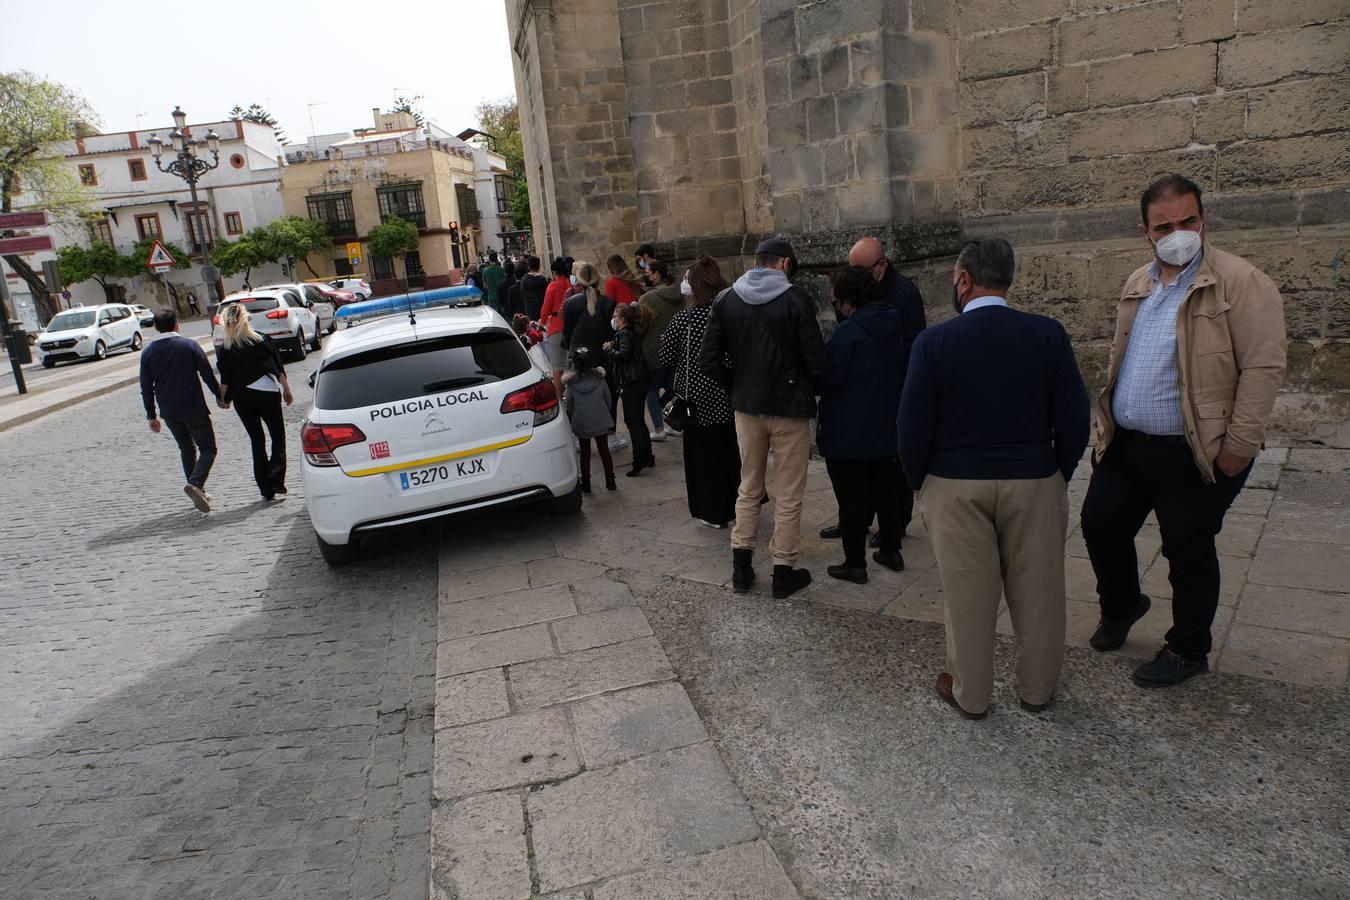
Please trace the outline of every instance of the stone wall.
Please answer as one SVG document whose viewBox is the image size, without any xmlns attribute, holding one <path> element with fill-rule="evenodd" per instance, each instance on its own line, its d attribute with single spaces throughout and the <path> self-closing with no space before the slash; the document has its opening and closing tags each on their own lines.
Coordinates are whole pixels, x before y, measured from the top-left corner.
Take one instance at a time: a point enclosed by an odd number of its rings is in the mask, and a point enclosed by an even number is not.
<svg viewBox="0 0 1350 900">
<path fill-rule="evenodd" d="M 1152 176 L 1178 170 L 1205 187 L 1209 237 L 1266 269 L 1285 293 L 1292 368 L 1276 425 L 1285 437 L 1345 443 L 1350 434 L 1350 303 L 1341 274 L 1350 233 L 1350 5 L 1341 0 L 684 0 L 508 0 L 531 168 L 542 164 L 543 191 L 530 182 L 536 222 L 556 231 L 551 251 L 598 258 L 653 240 L 660 254 L 682 262 L 709 251 L 734 275 L 767 232 L 790 235 L 817 294 L 824 280 L 810 276 L 841 262 L 853 240 L 875 234 L 926 289 L 932 321 L 948 315 L 950 265 L 962 234 L 1003 233 L 1019 248 L 1018 303 L 1060 318 L 1070 330 L 1090 381 L 1101 381 L 1120 283 L 1150 256 L 1138 229 L 1138 195 Z"/>
</svg>

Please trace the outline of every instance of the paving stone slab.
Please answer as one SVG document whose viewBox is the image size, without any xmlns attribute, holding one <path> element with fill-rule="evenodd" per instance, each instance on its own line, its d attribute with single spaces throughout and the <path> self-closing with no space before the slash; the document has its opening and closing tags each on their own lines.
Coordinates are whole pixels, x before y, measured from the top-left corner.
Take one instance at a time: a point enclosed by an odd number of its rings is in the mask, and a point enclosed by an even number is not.
<svg viewBox="0 0 1350 900">
<path fill-rule="evenodd" d="M 674 678 L 669 662 L 655 638 L 642 638 L 636 640 L 512 666 L 510 670 L 511 688 L 520 709 L 532 709 L 585 698 L 607 692 Z"/>
<path fill-rule="evenodd" d="M 594 900 L 710 900 L 794 900 L 800 896 L 770 847 L 762 839 L 693 857 L 688 857 L 605 882 L 593 890 Z"/>
<path fill-rule="evenodd" d="M 1303 449 L 1295 448 L 1290 450 L 1288 464 L 1290 470 L 1301 472 L 1315 472 L 1335 474 L 1350 474 L 1350 450 L 1313 448 Z"/>
<path fill-rule="evenodd" d="M 651 636 L 652 632 L 644 614 L 635 607 L 621 607 L 615 609 L 557 620 L 551 626 L 560 653 L 568 653 Z"/>
<path fill-rule="evenodd" d="M 1346 687 L 1350 666 L 1350 640 L 1238 624 L 1232 627 L 1216 663 L 1218 671 L 1246 675 L 1304 685 L 1342 689 Z"/>
<path fill-rule="evenodd" d="M 507 715 L 510 711 L 504 669 L 494 668 L 438 679 L 436 684 L 435 717 L 435 731 Z"/>
<path fill-rule="evenodd" d="M 514 527 L 508 529 L 491 527 L 486 530 L 467 533 L 452 521 L 443 526 L 440 557 L 443 573 L 450 574 L 517 565 L 521 560 L 539 559 L 557 555 L 553 540 L 547 532 L 532 533 L 517 522 Z"/>
<path fill-rule="evenodd" d="M 694 744 L 709 739 L 684 689 L 678 683 L 666 683 L 613 693 L 572 704 L 570 708 L 577 745 L 586 768 L 595 769 L 638 756 Z"/>
<path fill-rule="evenodd" d="M 1250 557 L 1254 554 L 1266 523 L 1265 519 L 1260 516 L 1238 515 L 1230 512 L 1224 519 L 1222 530 L 1216 538 L 1216 546 L 1220 555 Z"/>
<path fill-rule="evenodd" d="M 1246 585 L 1237 610 L 1236 622 L 1241 624 L 1350 639 L 1350 593 L 1328 593 L 1256 584 Z"/>
<path fill-rule="evenodd" d="M 553 585 L 548 587 L 531 588 L 453 603 L 445 603 L 440 607 L 438 629 L 439 639 L 443 641 L 483 634 L 575 615 L 577 611 L 570 592 L 566 585 Z"/>
<path fill-rule="evenodd" d="M 573 599 L 579 614 L 587 614 L 620 607 L 633 606 L 634 600 L 631 588 L 626 584 L 612 579 L 606 576 L 575 581 L 569 584 Z"/>
<path fill-rule="evenodd" d="M 439 580 L 439 595 L 442 602 L 458 602 L 530 587 L 528 574 L 524 564 L 517 562 L 509 564 L 461 572 L 443 565 Z"/>
<path fill-rule="evenodd" d="M 531 825 L 536 866 L 542 891 L 561 890 L 615 875 L 625 874 L 670 860 L 748 841 L 759 836 L 751 813 L 711 744 L 706 743 L 639 758 L 611 767 L 587 772 L 558 785 L 548 785 L 528 794 L 526 802 Z"/>
<path fill-rule="evenodd" d="M 609 567 L 584 560 L 569 558 L 565 555 L 554 559 L 533 560 L 527 564 L 530 585 L 536 587 L 582 580 L 604 576 Z"/>
<path fill-rule="evenodd" d="M 436 900 L 525 900 L 531 896 L 531 884 L 522 800 L 517 793 L 492 794 L 439 805 L 432 813 L 431 845 L 432 863 L 431 895 Z"/>
<path fill-rule="evenodd" d="M 940 574 L 935 567 L 920 575 L 903 590 L 900 595 L 882 610 L 883 614 L 894 617 L 942 623 L 944 621 L 945 603 L 941 583 Z"/>
<path fill-rule="evenodd" d="M 553 655 L 554 650 L 547 624 L 536 624 L 493 633 L 440 642 L 437 651 L 437 675 L 445 676 L 502 666 Z"/>
<path fill-rule="evenodd" d="M 1328 592 L 1344 591 L 1350 582 L 1350 548 L 1285 538 L 1268 533 L 1262 541 L 1249 572 L 1249 581 L 1260 584 L 1276 585 Z"/>
<path fill-rule="evenodd" d="M 436 734 L 433 795 L 444 800 L 561 778 L 580 770 L 580 762 L 564 709 L 553 709 L 530 712 L 443 730 Z"/>
</svg>

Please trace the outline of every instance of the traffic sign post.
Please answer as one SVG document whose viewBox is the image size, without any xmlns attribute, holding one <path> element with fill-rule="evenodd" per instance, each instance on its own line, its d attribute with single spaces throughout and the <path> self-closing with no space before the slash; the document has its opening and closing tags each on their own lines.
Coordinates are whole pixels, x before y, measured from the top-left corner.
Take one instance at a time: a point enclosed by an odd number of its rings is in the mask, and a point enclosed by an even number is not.
<svg viewBox="0 0 1350 900">
<path fill-rule="evenodd" d="M 146 262 L 147 267 L 161 273 L 168 271 L 174 267 L 176 260 L 164 247 L 159 240 L 154 240 Z"/>
</svg>

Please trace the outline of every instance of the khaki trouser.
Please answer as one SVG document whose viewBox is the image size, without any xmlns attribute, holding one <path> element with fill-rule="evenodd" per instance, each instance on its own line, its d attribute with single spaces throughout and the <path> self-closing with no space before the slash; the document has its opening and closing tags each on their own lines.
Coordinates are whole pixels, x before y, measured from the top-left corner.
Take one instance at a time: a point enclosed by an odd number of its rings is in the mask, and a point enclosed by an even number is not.
<svg viewBox="0 0 1350 900">
<path fill-rule="evenodd" d="M 920 510 L 935 552 L 943 586 L 949 670 L 954 680 L 954 694 L 964 711 L 977 714 L 988 708 L 993 685 L 993 657 L 1000 597 L 1005 595 L 1017 643 L 1016 681 L 1021 699 L 1034 705 L 1049 701 L 1055 689 L 1064 656 L 1066 604 L 1064 551 L 1068 520 L 1068 501 L 1065 480 L 1057 474 L 1043 479 L 973 480 L 926 477 L 919 498 Z"/>
<path fill-rule="evenodd" d="M 756 543 L 769 454 L 773 452 L 774 468 L 771 495 L 775 505 L 773 536 L 769 546 L 774 565 L 794 565 L 800 550 L 800 517 L 810 451 L 810 418 L 764 417 L 735 412 L 735 421 L 741 459 L 741 478 L 736 507 L 736 520 L 731 536 L 732 549 L 753 549 Z"/>
</svg>

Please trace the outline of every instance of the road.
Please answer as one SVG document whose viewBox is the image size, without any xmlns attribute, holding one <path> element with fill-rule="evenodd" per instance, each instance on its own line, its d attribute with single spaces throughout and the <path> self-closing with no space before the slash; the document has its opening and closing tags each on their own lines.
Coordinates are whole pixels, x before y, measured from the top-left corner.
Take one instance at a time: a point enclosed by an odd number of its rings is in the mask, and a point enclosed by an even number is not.
<svg viewBox="0 0 1350 900">
<path fill-rule="evenodd" d="M 133 354 L 125 350 L 116 351 L 103 361 L 91 360 L 60 364 L 53 369 L 45 369 L 37 360 L 37 352 L 34 348 L 34 363 L 22 367 L 25 381 L 30 386 L 67 380 L 81 375 L 94 375 L 106 370 L 107 366 L 124 360 Z M 0 396 L 12 395 L 14 386 L 14 376 L 8 355 L 0 352 Z M 188 337 L 206 336 L 211 332 L 209 320 L 203 318 L 181 322 L 181 333 Z M 156 333 L 152 327 L 141 329 L 144 340 L 150 340 Z"/>
<path fill-rule="evenodd" d="M 397 543 L 373 544 L 362 567 L 335 571 L 321 563 L 301 500 L 298 471 L 290 469 L 291 500 L 269 508 L 257 503 L 244 432 L 232 412 L 214 416 L 221 454 L 209 482 L 218 509 L 203 517 L 183 496 L 173 440 L 146 430 L 134 386 L 0 434 L 0 476 L 8 486 L 7 509 L 25 511 L 0 521 L 0 709 L 0 895 L 19 897 L 422 897 L 426 896 L 437 573 L 435 531 L 403 533 Z M 292 460 L 299 456 L 298 428 L 309 400 L 306 362 L 291 367 L 297 405 L 287 410 Z"/>
</svg>

